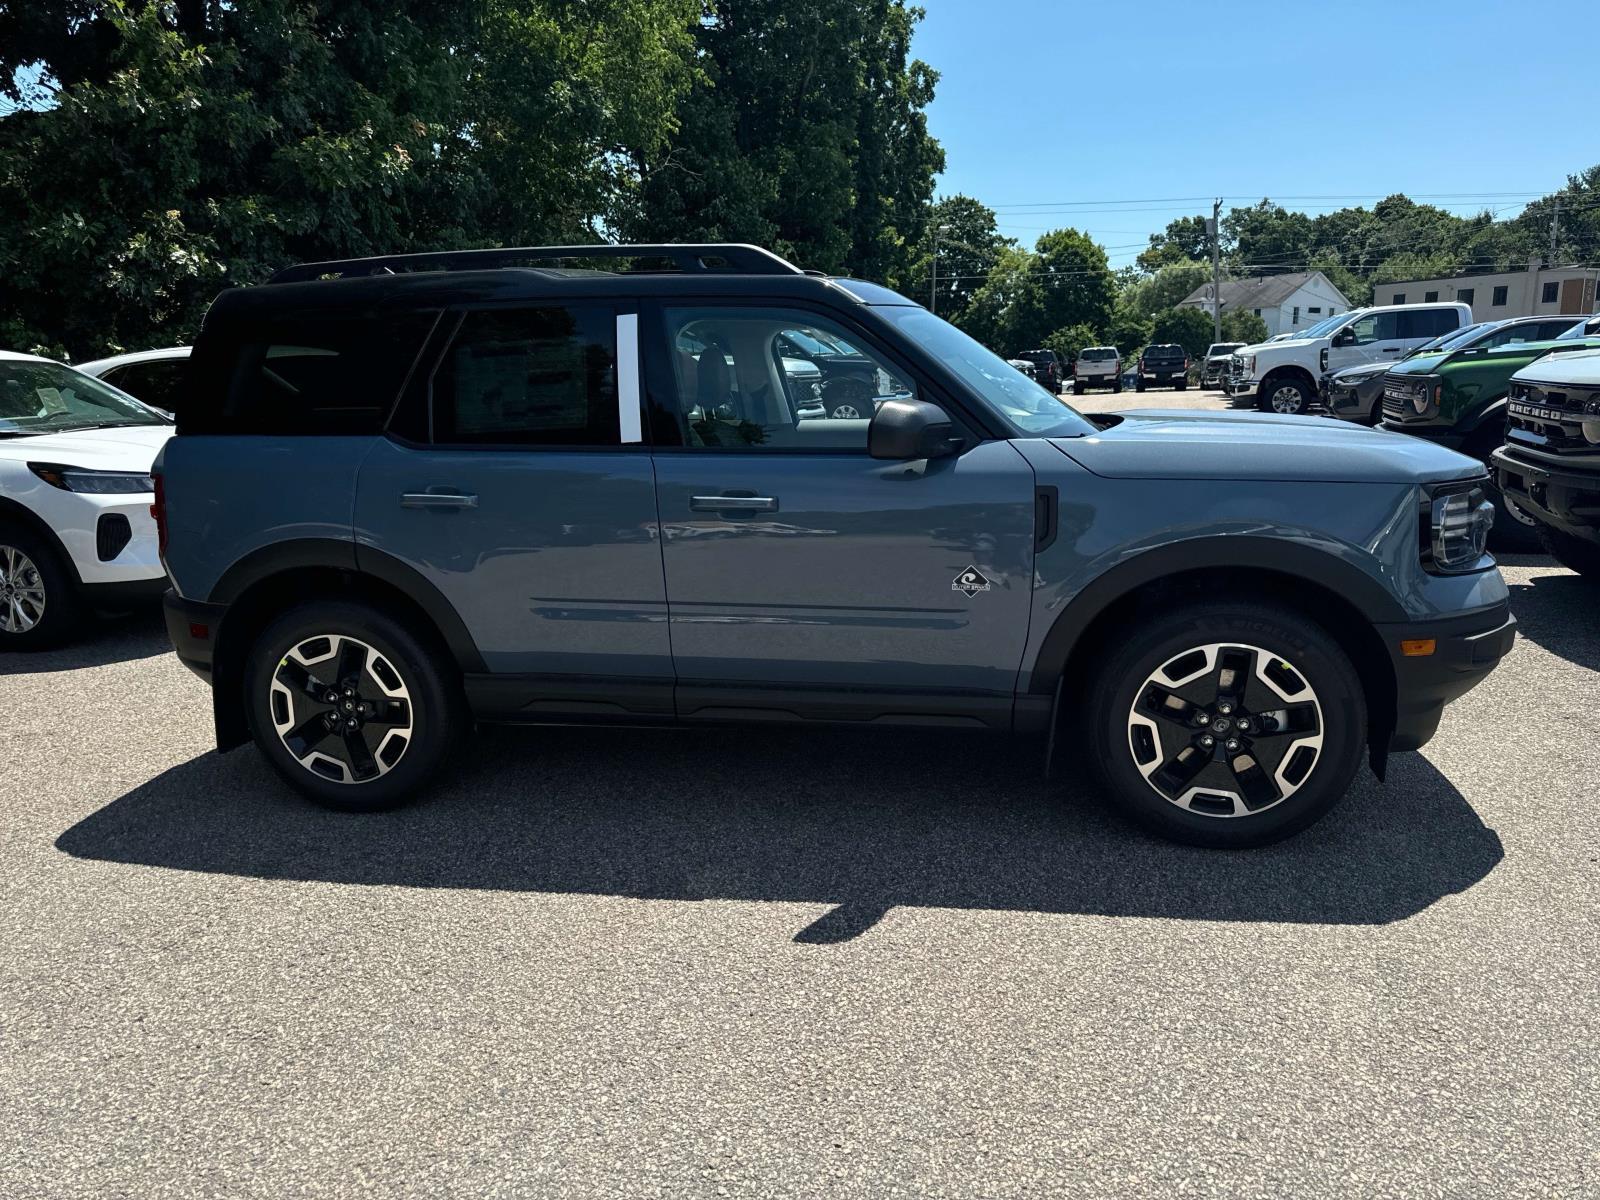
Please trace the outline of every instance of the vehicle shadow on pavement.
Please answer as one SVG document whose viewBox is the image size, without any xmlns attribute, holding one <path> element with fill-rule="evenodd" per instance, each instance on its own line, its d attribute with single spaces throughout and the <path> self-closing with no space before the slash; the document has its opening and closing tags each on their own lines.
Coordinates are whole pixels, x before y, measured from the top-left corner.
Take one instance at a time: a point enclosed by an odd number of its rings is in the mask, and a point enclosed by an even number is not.
<svg viewBox="0 0 1600 1200">
<path fill-rule="evenodd" d="M 82 633 L 69 643 L 55 648 L 24 653 L 0 653 L 0 676 L 58 672 L 95 667 L 171 653 L 172 648 L 159 606 L 145 605 L 129 612 L 88 618 Z"/>
<path fill-rule="evenodd" d="M 1550 573 L 1532 576 L 1529 581 L 1509 584 L 1511 608 L 1519 623 L 1519 635 L 1549 652 L 1580 666 L 1600 671 L 1600 583 L 1556 567 L 1551 559 L 1533 560 L 1527 565 L 1551 567 Z"/>
<path fill-rule="evenodd" d="M 266 879 L 611 895 L 646 899 L 814 902 L 838 906 L 795 936 L 800 943 L 834 943 L 861 936 L 895 905 L 1207 920 L 1379 924 L 1403 919 L 1482 880 L 1504 856 L 1500 841 L 1445 778 L 1420 754 L 1395 756 L 1384 786 L 1363 770 L 1343 804 L 1319 826 L 1283 844 L 1252 852 L 1216 852 L 1173 845 L 1144 836 L 1109 813 L 1091 788 L 1043 782 L 1035 746 L 978 735 L 858 730 L 775 731 L 709 727 L 690 730 L 488 730 L 479 736 L 457 778 L 414 807 L 382 815 L 350 816 L 318 810 L 287 789 L 253 749 L 198 757 L 129 792 L 60 835 L 56 847 L 79 858 Z"/>
</svg>

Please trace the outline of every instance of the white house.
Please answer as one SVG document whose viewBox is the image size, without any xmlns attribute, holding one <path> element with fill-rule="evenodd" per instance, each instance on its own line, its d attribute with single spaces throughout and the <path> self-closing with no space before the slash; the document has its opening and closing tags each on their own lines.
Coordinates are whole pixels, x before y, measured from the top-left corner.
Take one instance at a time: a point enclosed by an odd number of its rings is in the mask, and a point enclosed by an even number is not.
<svg viewBox="0 0 1600 1200">
<path fill-rule="evenodd" d="M 1403 281 L 1374 285 L 1375 303 L 1380 305 L 1423 302 L 1462 302 L 1470 305 L 1476 322 L 1531 315 L 1564 314 L 1579 316 L 1600 310 L 1600 267 L 1546 267 L 1536 258 L 1526 269 L 1433 279 Z"/>
<path fill-rule="evenodd" d="M 1221 309 L 1224 313 L 1243 309 L 1261 317 L 1266 324 L 1269 336 L 1306 328 L 1333 314 L 1349 311 L 1353 306 L 1320 270 L 1261 276 L 1223 281 L 1221 285 Z M 1181 301 L 1179 305 L 1199 308 L 1209 314 L 1213 311 L 1212 285 L 1206 284 Z"/>
</svg>

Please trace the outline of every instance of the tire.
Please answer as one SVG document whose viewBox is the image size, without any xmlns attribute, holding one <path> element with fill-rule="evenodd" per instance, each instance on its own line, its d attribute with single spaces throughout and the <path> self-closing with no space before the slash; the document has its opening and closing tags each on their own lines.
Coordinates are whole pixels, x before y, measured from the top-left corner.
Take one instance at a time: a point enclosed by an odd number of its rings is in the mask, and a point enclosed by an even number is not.
<svg viewBox="0 0 1600 1200">
<path fill-rule="evenodd" d="M 1085 388 L 1083 384 L 1079 382 L 1074 382 L 1073 387 L 1073 394 L 1080 396 L 1085 394 Z"/>
<path fill-rule="evenodd" d="M 1265 604 L 1220 602 L 1195 604 L 1161 614 L 1137 626 L 1102 660 L 1086 695 L 1095 697 L 1080 724 L 1089 731 L 1090 756 L 1116 807 L 1154 833 L 1181 843 L 1223 848 L 1259 847 L 1294 835 L 1320 819 L 1343 797 L 1362 759 L 1367 733 L 1367 710 L 1359 677 L 1346 655 L 1320 625 L 1294 610 Z M 1157 698 L 1171 695 L 1190 707 L 1189 721 L 1149 715 Z M 1232 690 L 1234 712 L 1224 716 L 1219 697 L 1226 671 L 1243 672 L 1244 688 Z M 1215 723 L 1245 719 L 1248 729 L 1194 724 L 1202 711 Z M 1286 721 L 1286 731 L 1262 735 L 1262 721 Z M 1226 747 L 1229 739 L 1239 743 L 1230 761 Z M 1203 736 L 1215 739 L 1210 749 L 1200 746 Z"/>
<path fill-rule="evenodd" d="M 1124 386 L 1120 377 L 1111 385 L 1111 390 L 1115 393 L 1119 394 L 1124 390 Z"/>
<path fill-rule="evenodd" d="M 1142 378 L 1136 381 L 1135 387 L 1137 392 L 1142 393 L 1146 390 L 1146 386 Z"/>
<path fill-rule="evenodd" d="M 18 524 L 0 524 L 0 652 L 38 650 L 57 645 L 81 629 L 85 613 L 76 576 L 53 544 L 33 530 Z"/>
<path fill-rule="evenodd" d="M 1186 381 L 1182 381 L 1175 384 L 1175 390 L 1181 392 L 1186 390 L 1187 386 Z"/>
<path fill-rule="evenodd" d="M 1309 411 L 1312 400 L 1310 390 L 1300 381 L 1290 378 L 1281 378 L 1264 385 L 1259 392 L 1258 407 L 1261 412 L 1276 412 L 1282 414 L 1303 414 Z"/>
<path fill-rule="evenodd" d="M 1537 537 L 1543 548 L 1563 566 L 1593 581 L 1600 581 L 1600 544 L 1593 543 L 1541 523 L 1537 527 Z"/>
<path fill-rule="evenodd" d="M 417 796 L 467 734 L 471 725 L 453 662 L 402 623 L 375 608 L 351 601 L 308 602 L 291 610 L 263 630 L 247 653 L 244 675 L 246 709 L 251 732 L 262 753 L 285 780 L 319 805 L 344 812 L 373 812 L 393 808 Z M 349 738 L 325 732 L 326 719 L 350 703 L 358 703 L 356 739 L 369 748 L 365 760 L 351 751 Z M 353 685 L 358 694 L 327 705 L 326 697 Z M 329 690 L 313 701 L 309 696 L 312 685 Z"/>
</svg>

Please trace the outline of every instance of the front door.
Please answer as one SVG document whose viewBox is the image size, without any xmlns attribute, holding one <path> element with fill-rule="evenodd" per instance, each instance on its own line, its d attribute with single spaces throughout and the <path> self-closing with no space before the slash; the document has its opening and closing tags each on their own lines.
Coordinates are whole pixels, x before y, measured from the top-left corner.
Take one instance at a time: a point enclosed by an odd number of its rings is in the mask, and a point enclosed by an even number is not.
<svg viewBox="0 0 1600 1200">
<path fill-rule="evenodd" d="M 1398 312 L 1380 310 L 1361 317 L 1347 325 L 1333 340 L 1329 353 L 1328 373 L 1332 374 L 1349 367 L 1367 363 L 1397 361 L 1403 354 L 1406 347 L 1402 342 Z"/>
<path fill-rule="evenodd" d="M 609 304 L 538 302 L 445 315 L 457 323 L 430 378 L 413 381 L 411 397 L 421 414 L 407 436 L 381 439 L 361 469 L 356 512 L 358 556 L 380 552 L 413 567 L 459 613 L 491 673 L 525 677 L 527 701 L 514 703 L 514 680 L 500 679 L 497 693 L 509 708 L 533 716 L 618 706 L 609 696 L 632 697 L 622 708 L 658 715 L 670 715 L 672 671 L 651 457 L 640 433 L 636 316 Z"/>
<path fill-rule="evenodd" d="M 802 308 L 708 306 L 665 310 L 662 329 L 646 351 L 661 354 L 664 368 L 652 374 L 671 395 L 678 447 L 657 446 L 655 458 L 680 717 L 755 716 L 875 719 L 922 718 L 947 712 L 958 722 L 987 711 L 986 724 L 1007 724 L 1030 611 L 1035 492 L 1032 468 L 1007 441 L 976 442 L 955 457 L 909 462 L 873 460 L 867 453 L 867 425 L 884 400 L 920 394 L 911 374 L 834 319 Z M 792 362 L 795 353 L 817 343 L 850 357 L 865 385 L 857 417 L 800 416 L 812 378 Z"/>
</svg>

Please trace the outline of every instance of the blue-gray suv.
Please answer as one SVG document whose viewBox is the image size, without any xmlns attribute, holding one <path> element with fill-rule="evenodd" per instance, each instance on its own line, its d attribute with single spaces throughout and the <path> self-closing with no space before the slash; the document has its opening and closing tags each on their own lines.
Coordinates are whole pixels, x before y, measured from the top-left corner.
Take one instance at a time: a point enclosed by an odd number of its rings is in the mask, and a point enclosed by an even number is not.
<svg viewBox="0 0 1600 1200">
<path fill-rule="evenodd" d="M 1096 773 L 1122 809 L 1167 837 L 1223 847 L 1268 843 L 1310 825 L 1344 794 L 1364 755 L 1381 776 L 1388 753 L 1425 744 L 1447 703 L 1481 680 L 1513 644 L 1506 586 L 1484 546 L 1492 516 L 1482 464 L 1423 441 L 1319 420 L 1250 413 L 1082 415 L 924 308 L 879 286 L 804 272 L 756 247 L 662 245 L 472 251 L 307 264 L 216 299 L 195 346 L 176 433 L 158 461 L 155 511 L 171 583 L 166 619 L 179 657 L 211 682 L 219 747 L 254 740 L 276 769 L 315 800 L 340 809 L 379 810 L 417 795 L 468 739 L 473 723 L 837 723 L 987 729 L 1034 735 L 1056 774 Z M 851 416 L 815 399 L 819 388 L 849 389 Z"/>
</svg>

